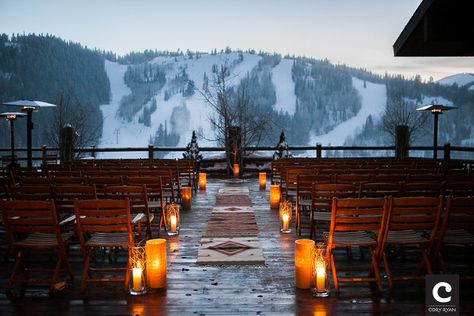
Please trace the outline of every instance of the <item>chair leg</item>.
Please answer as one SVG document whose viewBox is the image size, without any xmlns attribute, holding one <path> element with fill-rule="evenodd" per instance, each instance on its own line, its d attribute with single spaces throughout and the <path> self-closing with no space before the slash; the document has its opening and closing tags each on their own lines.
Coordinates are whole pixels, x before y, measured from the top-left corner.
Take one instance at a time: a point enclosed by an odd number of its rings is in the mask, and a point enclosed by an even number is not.
<svg viewBox="0 0 474 316">
<path fill-rule="evenodd" d="M 148 215 L 146 218 L 147 222 L 146 223 L 146 236 L 150 239 L 152 239 L 152 234 L 151 223 Z"/>
<path fill-rule="evenodd" d="M 67 253 L 66 254 L 66 249 L 62 248 L 61 250 L 60 248 L 59 254 L 62 258 L 62 262 L 63 261 L 67 274 L 68 272 L 70 279 L 71 282 L 74 278 L 74 274 L 73 274 L 71 266 L 68 260 Z"/>
<path fill-rule="evenodd" d="M 296 206 L 295 211 L 295 215 L 296 221 L 295 219 L 296 231 L 297 231 L 299 236 L 301 236 L 300 221 L 299 206 Z"/>
<path fill-rule="evenodd" d="M 90 257 L 90 249 L 88 248 L 84 250 L 84 264 L 81 283 L 81 288 L 80 292 L 83 293 L 85 289 L 87 280 L 90 275 L 89 271 Z"/>
<path fill-rule="evenodd" d="M 387 277 L 390 289 L 393 289 L 393 281 L 389 265 L 387 257 L 385 251 L 383 251 L 382 254 L 383 261 L 384 263 L 384 267 Z"/>
<path fill-rule="evenodd" d="M 334 255 L 331 248 L 330 253 L 331 265 L 331 269 L 335 288 L 337 294 L 338 292 L 339 294 L 339 283 L 338 281 L 336 268 L 335 264 Z"/>
<path fill-rule="evenodd" d="M 310 211 L 310 239 L 313 239 L 313 236 L 315 232 L 315 227 L 313 211 Z"/>
<path fill-rule="evenodd" d="M 54 291 L 57 278 L 61 269 L 62 263 L 62 259 L 60 254 L 58 253 L 55 269 L 54 269 L 50 287 L 49 292 L 51 293 Z"/>
<path fill-rule="evenodd" d="M 128 287 L 130 279 L 130 271 L 129 266 L 130 268 L 130 264 L 127 260 L 126 274 L 125 275 L 124 286 L 124 290 L 127 291 L 128 289 Z"/>
<path fill-rule="evenodd" d="M 21 249 L 16 251 L 15 261 L 10 277 L 7 283 L 6 290 L 6 295 L 9 297 L 13 296 L 12 293 L 12 288 L 16 278 L 16 275 L 20 266 L 22 263 L 23 257 Z"/>
<path fill-rule="evenodd" d="M 428 253 L 428 249 L 424 249 L 422 250 L 423 260 L 428 274 L 432 274 L 432 269 Z"/>
<path fill-rule="evenodd" d="M 374 276 L 377 284 L 377 286 L 380 292 L 384 291 L 383 290 L 381 282 L 379 266 L 378 263 L 379 261 L 376 255 L 376 251 L 375 250 L 371 250 L 371 259 L 372 263 L 371 266 L 372 266 L 370 270 L 374 272 Z"/>
<path fill-rule="evenodd" d="M 142 236 L 142 232 L 141 223 L 139 220 L 137 223 L 137 229 L 138 239 L 141 240 Z"/>
</svg>

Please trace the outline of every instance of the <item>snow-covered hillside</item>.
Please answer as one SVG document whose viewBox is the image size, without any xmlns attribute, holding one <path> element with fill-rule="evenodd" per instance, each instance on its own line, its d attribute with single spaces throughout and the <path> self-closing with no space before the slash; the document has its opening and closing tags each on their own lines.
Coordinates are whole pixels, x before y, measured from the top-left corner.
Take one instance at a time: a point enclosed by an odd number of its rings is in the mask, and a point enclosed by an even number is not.
<svg viewBox="0 0 474 316">
<path fill-rule="evenodd" d="M 105 68 L 110 81 L 111 95 L 110 103 L 101 106 L 104 117 L 102 138 L 99 147 L 146 147 L 152 142 L 160 125 L 167 128 L 168 132 L 179 135 L 178 147 L 185 147 L 190 140 L 193 129 L 199 134 L 198 141 L 201 147 L 212 147 L 219 146 L 214 140 L 214 132 L 209 118 L 215 114 L 211 106 L 206 103 L 202 95 L 197 91 L 190 96 L 184 96 L 173 84 L 173 80 L 185 72 L 196 88 L 202 90 L 207 77 L 210 85 L 213 77 L 213 69 L 225 63 L 230 69 L 228 85 L 237 86 L 243 77 L 259 67 L 262 57 L 256 54 L 233 52 L 235 53 L 201 54 L 197 57 L 181 56 L 159 56 L 148 63 L 165 72 L 166 80 L 164 84 L 138 112 L 129 121 L 119 116 L 118 112 L 122 98 L 131 94 L 132 90 L 125 83 L 124 75 L 127 70 L 127 66 L 106 60 Z M 361 132 L 370 114 L 375 123 L 379 122 L 387 103 L 387 88 L 384 84 L 365 81 L 352 76 L 352 85 L 360 96 L 361 108 L 345 121 L 336 123 L 335 127 L 324 135 L 316 135 L 315 131 L 311 131 L 308 145 L 320 144 L 337 146 L 343 145 L 348 138 L 357 136 Z M 287 113 L 291 117 L 295 116 L 297 100 L 293 69 L 294 60 L 283 58 L 269 68 L 271 72 L 271 83 L 274 87 L 275 102 L 272 108 L 277 112 Z M 474 82 L 474 75 L 463 74 L 440 79 L 440 83 L 449 85 L 455 82 L 459 85 Z M 144 116 L 144 111 L 151 108 L 154 101 L 157 109 L 151 115 L 150 128 L 139 122 L 139 117 Z M 105 152 L 101 157 L 146 157 L 146 153 L 131 152 L 118 154 Z M 423 97 L 423 105 L 435 100 L 444 104 L 453 104 L 449 100 L 439 97 Z M 180 152 L 167 157 L 181 157 Z"/>
<path fill-rule="evenodd" d="M 446 77 L 439 80 L 438 83 L 442 85 L 450 86 L 456 83 L 459 87 L 464 86 L 470 84 L 474 82 L 474 75 L 469 73 L 460 73 L 462 74 L 457 74 L 449 76 Z"/>
<path fill-rule="evenodd" d="M 286 59 L 282 59 L 278 65 L 274 67 L 272 72 L 273 74 L 272 81 L 275 86 L 276 90 L 276 96 L 277 98 L 276 103 L 273 108 L 278 111 L 288 112 L 288 114 L 293 115 L 295 114 L 296 102 L 295 89 L 295 85 L 292 79 L 292 75 L 291 70 L 294 61 Z"/>
<path fill-rule="evenodd" d="M 369 115 L 371 115 L 376 121 L 382 115 L 385 109 L 387 100 L 386 91 L 386 86 L 382 84 L 377 84 L 366 82 L 366 86 L 364 89 L 364 81 L 354 77 L 352 77 L 353 86 L 357 89 L 361 98 L 361 108 L 357 115 L 346 121 L 340 124 L 335 128 L 326 134 L 322 135 L 317 135 L 312 134 L 310 144 L 314 145 L 318 143 L 324 146 L 332 145 L 333 146 L 339 146 L 344 145 L 344 141 L 350 136 L 354 136 L 355 132 L 363 127 Z"/>
</svg>

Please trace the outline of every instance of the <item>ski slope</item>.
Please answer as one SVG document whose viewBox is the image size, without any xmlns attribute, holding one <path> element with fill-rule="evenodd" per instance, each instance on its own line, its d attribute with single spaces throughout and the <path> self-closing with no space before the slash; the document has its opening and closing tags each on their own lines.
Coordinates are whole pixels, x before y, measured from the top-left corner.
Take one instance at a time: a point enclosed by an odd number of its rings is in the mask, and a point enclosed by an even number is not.
<svg viewBox="0 0 474 316">
<path fill-rule="evenodd" d="M 285 59 L 281 59 L 280 63 L 272 69 L 272 80 L 274 84 L 276 92 L 276 102 L 273 107 L 275 110 L 285 112 L 292 116 L 295 114 L 296 109 L 296 105 L 295 84 L 292 78 L 292 72 L 293 60 Z"/>
<path fill-rule="evenodd" d="M 361 107 L 357 115 L 338 125 L 332 130 L 326 134 L 322 135 L 316 135 L 312 134 L 310 137 L 310 144 L 314 145 L 318 143 L 324 146 L 332 145 L 333 146 L 339 146 L 343 145 L 347 137 L 355 135 L 358 130 L 363 127 L 369 115 L 371 115 L 375 119 L 380 118 L 385 109 L 387 100 L 386 93 L 386 86 L 382 84 L 377 84 L 366 81 L 366 88 L 364 88 L 364 81 L 352 76 L 353 87 L 358 91 L 361 98 Z"/>
</svg>

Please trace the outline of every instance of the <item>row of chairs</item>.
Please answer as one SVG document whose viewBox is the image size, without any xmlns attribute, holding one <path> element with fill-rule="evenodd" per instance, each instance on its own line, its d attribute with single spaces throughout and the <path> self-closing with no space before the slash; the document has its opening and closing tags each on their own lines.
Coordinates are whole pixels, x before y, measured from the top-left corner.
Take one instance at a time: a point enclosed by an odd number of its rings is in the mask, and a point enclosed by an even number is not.
<svg viewBox="0 0 474 316">
<path fill-rule="evenodd" d="M 437 163 L 431 159 L 414 158 L 403 160 L 398 160 L 391 158 L 294 158 L 288 158 L 272 162 L 272 183 L 278 183 L 284 186 L 289 172 L 297 172 L 304 169 L 304 173 L 309 174 L 330 175 L 355 173 L 360 174 L 374 175 L 385 174 L 424 174 L 428 173 L 437 174 L 468 173 L 465 163 L 461 161 Z"/>
<path fill-rule="evenodd" d="M 355 184 L 327 183 L 313 182 L 314 178 L 310 176 L 299 176 L 297 183 L 297 188 L 294 196 L 289 195 L 289 198 L 295 201 L 296 225 L 298 233 L 301 236 L 301 217 L 309 214 L 310 232 L 310 237 L 313 237 L 316 222 L 321 221 L 328 221 L 333 197 L 343 198 L 370 197 L 383 197 L 387 196 L 404 197 L 413 197 L 417 196 L 436 197 L 441 195 L 460 196 L 474 196 L 474 182 L 459 182 L 442 184 L 429 182 L 417 183 L 403 183 L 389 182 L 381 183 L 373 182 Z"/>
<path fill-rule="evenodd" d="M 54 201 L 13 200 L 5 202 L 2 210 L 3 220 L 9 243 L 15 257 L 15 262 L 5 289 L 8 296 L 13 296 L 13 288 L 15 283 L 28 284 L 49 284 L 51 292 L 55 291 L 61 270 L 65 270 L 71 281 L 74 277 L 67 255 L 73 232 L 64 232 L 60 225 Z M 125 287 L 128 283 L 129 275 L 128 262 L 124 267 L 118 268 L 91 267 L 90 260 L 94 249 L 99 249 L 103 247 L 125 249 L 134 244 L 130 200 L 96 200 L 78 200 L 74 201 L 75 227 L 75 232 L 78 236 L 84 259 L 84 265 L 81 284 L 81 293 L 85 290 L 87 283 L 109 281 L 124 282 Z M 26 267 L 25 258 L 28 252 L 33 250 L 51 250 L 57 253 L 56 263 L 53 269 Z M 106 276 L 96 277 L 96 273 L 104 273 L 106 272 L 125 272 L 125 277 L 110 277 Z M 51 272 L 51 276 L 47 278 L 36 276 L 39 272 Z M 35 273 L 34 279 L 31 274 Z"/>
<path fill-rule="evenodd" d="M 57 209 L 58 217 L 61 225 L 65 225 L 74 220 L 73 211 L 73 206 L 74 200 L 101 199 L 128 199 L 131 205 L 132 219 L 132 224 L 137 227 L 138 235 L 142 236 L 142 223 L 146 228 L 146 236 L 151 239 L 152 233 L 151 224 L 155 217 L 159 218 L 159 225 L 158 236 L 164 223 L 163 218 L 164 207 L 168 200 L 162 189 L 160 179 L 152 183 L 138 185 L 106 185 L 98 192 L 96 185 L 80 185 L 38 186 L 13 186 L 9 188 L 9 200 L 33 200 L 40 201 L 53 200 Z"/>
<path fill-rule="evenodd" d="M 154 185 L 159 181 L 163 190 L 169 199 L 178 200 L 181 187 L 181 182 L 173 178 L 170 173 L 154 174 L 149 176 L 134 176 L 114 175 L 110 174 L 99 176 L 81 176 L 77 177 L 73 176 L 55 177 L 43 177 L 39 176 L 35 177 L 22 177 L 15 183 L 8 182 L 6 185 L 9 187 L 22 186 L 45 186 L 52 185 L 56 186 L 69 185 L 95 185 L 100 192 L 107 185 L 136 185 L 145 184 Z"/>
<path fill-rule="evenodd" d="M 448 197 L 446 210 L 440 226 L 444 200 L 443 196 L 437 197 L 401 197 L 333 199 L 328 240 L 328 260 L 330 260 L 333 279 L 336 290 L 339 293 L 339 283 L 365 281 L 377 283 L 378 289 L 382 291 L 380 272 L 380 262 L 383 262 L 384 268 L 390 288 L 393 288 L 394 281 L 424 278 L 425 273 L 430 275 L 433 271 L 431 262 L 435 257 L 440 265 L 441 269 L 445 274 L 448 270 L 442 254 L 444 249 L 449 246 L 474 246 L 474 197 Z M 338 248 L 354 247 L 368 247 L 372 261 L 366 277 L 354 276 L 339 277 L 334 252 Z M 414 247 L 418 249 L 421 255 L 421 268 L 418 274 L 399 274 L 395 275 L 389 261 L 388 249 L 404 249 L 408 247 Z"/>
</svg>

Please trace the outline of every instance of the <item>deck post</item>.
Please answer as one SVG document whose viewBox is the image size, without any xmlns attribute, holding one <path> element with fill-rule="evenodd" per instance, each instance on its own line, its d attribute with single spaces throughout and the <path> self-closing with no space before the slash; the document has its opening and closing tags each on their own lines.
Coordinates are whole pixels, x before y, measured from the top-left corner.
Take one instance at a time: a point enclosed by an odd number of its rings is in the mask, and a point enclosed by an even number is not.
<svg viewBox="0 0 474 316">
<path fill-rule="evenodd" d="M 322 156 L 322 145 L 319 143 L 317 143 L 316 146 L 316 158 L 321 158 Z"/>
<path fill-rule="evenodd" d="M 150 162 L 152 162 L 154 157 L 154 147 L 153 145 L 149 145 L 148 148 L 148 158 Z"/>
<path fill-rule="evenodd" d="M 42 159 L 42 164 L 44 165 L 48 164 L 47 157 L 47 149 L 46 145 L 44 145 L 41 147 Z"/>
<path fill-rule="evenodd" d="M 448 161 L 452 158 L 450 158 L 451 151 L 451 147 L 450 143 L 446 143 L 444 146 L 444 161 Z"/>
</svg>

